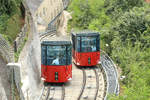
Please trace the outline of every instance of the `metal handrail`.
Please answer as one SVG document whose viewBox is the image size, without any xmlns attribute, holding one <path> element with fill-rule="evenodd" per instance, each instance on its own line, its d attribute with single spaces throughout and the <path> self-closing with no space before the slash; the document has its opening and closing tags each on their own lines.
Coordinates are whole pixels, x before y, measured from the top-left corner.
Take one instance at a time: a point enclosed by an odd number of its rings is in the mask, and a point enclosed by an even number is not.
<svg viewBox="0 0 150 100">
<path fill-rule="evenodd" d="M 114 90 L 114 94 L 118 95 L 119 93 L 119 86 L 118 77 L 118 73 L 116 68 L 117 68 L 113 61 L 108 55 L 109 54 L 105 53 L 102 49 L 101 51 L 109 60 L 112 64 L 110 67 L 113 67 L 114 77 L 116 81 L 116 84 Z M 109 83 L 110 82 L 108 74 L 106 68 L 107 67 L 102 65 L 104 70 L 106 74 L 106 79 L 107 83 Z M 109 87 L 110 84 L 107 84 L 107 88 L 105 98 L 104 96 L 104 100 L 108 100 L 107 99 L 108 94 L 112 91 L 109 91 L 109 89 L 110 85 Z"/>
</svg>

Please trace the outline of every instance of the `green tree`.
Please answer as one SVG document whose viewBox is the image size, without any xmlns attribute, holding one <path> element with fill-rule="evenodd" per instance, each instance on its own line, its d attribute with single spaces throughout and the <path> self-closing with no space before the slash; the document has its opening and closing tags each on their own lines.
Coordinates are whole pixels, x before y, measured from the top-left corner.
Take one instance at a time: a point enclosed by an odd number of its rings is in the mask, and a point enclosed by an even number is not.
<svg viewBox="0 0 150 100">
<path fill-rule="evenodd" d="M 106 15 L 111 15 L 113 19 L 114 20 L 115 20 L 120 17 L 123 13 L 130 10 L 135 7 L 143 7 L 144 5 L 144 0 L 105 0 L 105 7 L 107 7 L 106 13 L 108 14 Z"/>
<path fill-rule="evenodd" d="M 16 10 L 18 5 L 19 6 L 20 6 L 21 0 L 0 0 L 0 15 L 5 14 L 5 13 L 9 15 L 12 15 Z"/>
<path fill-rule="evenodd" d="M 149 39 L 147 38 L 150 38 L 149 32 L 150 24 L 150 16 L 149 7 L 144 7 L 138 8 L 136 7 L 134 8 L 128 12 L 124 13 L 117 21 L 114 25 L 114 26 L 110 28 L 108 33 L 109 35 L 113 35 L 113 36 L 110 41 L 106 40 L 111 44 L 110 42 L 111 40 L 113 44 L 112 44 L 115 49 L 118 44 L 116 46 L 115 40 L 117 43 L 119 37 L 120 40 L 120 43 L 124 43 L 122 44 L 126 45 L 127 41 L 131 41 L 133 45 L 134 46 L 137 41 L 141 41 L 139 42 L 143 44 L 142 48 L 143 47 L 145 46 L 143 45 L 148 45 L 145 47 L 148 47 Z M 114 40 L 114 44 L 113 42 Z"/>
<path fill-rule="evenodd" d="M 69 10 L 72 11 L 72 18 L 71 23 L 72 27 L 76 27 L 80 29 L 86 29 L 90 28 L 91 29 L 95 29 L 99 30 L 106 25 L 106 26 L 110 24 L 106 24 L 110 21 L 108 16 L 105 15 L 105 10 L 103 8 L 104 4 L 104 0 L 94 0 L 94 3 L 93 0 L 73 0 L 71 6 L 70 4 Z"/>
<path fill-rule="evenodd" d="M 6 31 L 7 21 L 8 17 L 9 19 L 8 15 L 4 14 L 0 16 L 0 33 L 4 33 Z"/>
</svg>

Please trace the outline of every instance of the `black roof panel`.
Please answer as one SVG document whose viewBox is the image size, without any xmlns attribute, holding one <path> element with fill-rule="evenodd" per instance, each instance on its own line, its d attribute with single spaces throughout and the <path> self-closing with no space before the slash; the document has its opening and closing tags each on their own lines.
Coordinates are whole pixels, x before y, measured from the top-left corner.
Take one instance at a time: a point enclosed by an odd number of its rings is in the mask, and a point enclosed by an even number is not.
<svg viewBox="0 0 150 100">
<path fill-rule="evenodd" d="M 53 46 L 58 45 L 71 45 L 71 41 L 44 41 L 40 44 L 43 45 L 55 45 Z"/>
<path fill-rule="evenodd" d="M 57 37 L 59 36 L 57 36 L 53 36 L 55 37 L 51 37 L 42 41 L 41 44 L 42 45 L 71 45 L 72 44 L 70 38 L 66 36 Z"/>
<path fill-rule="evenodd" d="M 96 36 L 100 35 L 100 33 L 96 31 L 88 30 L 83 30 L 81 31 L 72 31 L 71 34 L 77 36 Z"/>
</svg>

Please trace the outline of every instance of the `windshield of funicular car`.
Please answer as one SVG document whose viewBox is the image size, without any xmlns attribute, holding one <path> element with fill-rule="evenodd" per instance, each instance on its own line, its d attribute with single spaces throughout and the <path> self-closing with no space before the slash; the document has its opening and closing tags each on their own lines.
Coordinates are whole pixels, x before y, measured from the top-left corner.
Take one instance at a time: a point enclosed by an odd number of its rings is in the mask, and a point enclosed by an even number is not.
<svg viewBox="0 0 150 100">
<path fill-rule="evenodd" d="M 96 37 L 82 37 L 81 41 L 81 45 L 82 49 L 81 48 L 82 52 L 92 52 L 96 51 Z"/>
<path fill-rule="evenodd" d="M 71 60 L 70 62 L 71 54 L 71 46 L 47 46 L 47 49 L 45 55 L 43 52 L 43 56 L 45 56 L 41 58 L 47 58 L 44 60 L 48 60 L 44 63 L 47 65 L 66 65 L 70 64 Z"/>
<path fill-rule="evenodd" d="M 93 36 L 88 36 L 86 37 L 77 37 L 77 50 L 81 52 L 94 52 L 99 50 L 99 43 L 100 45 L 99 41 L 99 37 Z"/>
</svg>

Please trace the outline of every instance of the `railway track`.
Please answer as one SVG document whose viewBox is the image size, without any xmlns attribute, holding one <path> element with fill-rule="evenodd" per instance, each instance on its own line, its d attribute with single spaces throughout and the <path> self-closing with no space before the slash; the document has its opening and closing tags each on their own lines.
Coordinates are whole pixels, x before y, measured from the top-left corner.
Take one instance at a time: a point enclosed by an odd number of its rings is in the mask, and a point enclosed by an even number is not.
<svg viewBox="0 0 150 100">
<path fill-rule="evenodd" d="M 65 96 L 65 89 L 64 85 L 60 86 L 44 86 L 42 90 L 40 98 L 37 100 L 64 100 Z"/>
<path fill-rule="evenodd" d="M 104 95 L 104 85 L 99 83 L 101 82 L 100 81 L 103 77 L 103 76 L 99 67 L 100 66 L 96 66 L 93 68 L 88 68 L 88 69 L 86 68 L 82 69 L 83 75 L 83 81 L 81 90 L 77 100 L 85 100 L 83 99 L 90 100 L 103 100 Z M 102 87 L 103 89 L 101 89 Z"/>
<path fill-rule="evenodd" d="M 45 40 L 49 39 L 48 38 L 53 36 L 57 34 L 56 33 L 55 31 L 49 31 L 51 32 L 46 33 L 48 34 L 40 35 L 40 41 Z"/>
</svg>

